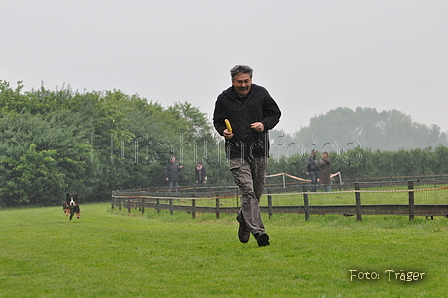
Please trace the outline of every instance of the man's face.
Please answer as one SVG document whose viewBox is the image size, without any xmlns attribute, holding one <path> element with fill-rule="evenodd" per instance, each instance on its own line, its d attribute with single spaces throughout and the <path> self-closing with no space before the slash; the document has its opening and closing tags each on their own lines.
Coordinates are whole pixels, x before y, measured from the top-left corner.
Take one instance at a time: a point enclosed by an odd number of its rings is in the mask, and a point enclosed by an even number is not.
<svg viewBox="0 0 448 298">
<path fill-rule="evenodd" d="M 241 97 L 245 97 L 248 93 L 249 92 L 251 87 L 252 81 L 248 73 L 240 73 L 236 75 L 235 75 L 232 81 L 232 84 L 237 92 Z"/>
</svg>

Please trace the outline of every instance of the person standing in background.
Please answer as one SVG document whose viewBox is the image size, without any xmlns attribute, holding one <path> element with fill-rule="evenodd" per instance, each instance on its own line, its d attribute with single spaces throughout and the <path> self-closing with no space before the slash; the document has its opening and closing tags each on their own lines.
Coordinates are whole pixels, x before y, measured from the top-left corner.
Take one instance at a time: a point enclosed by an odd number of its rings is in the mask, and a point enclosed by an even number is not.
<svg viewBox="0 0 448 298">
<path fill-rule="evenodd" d="M 328 156 L 328 152 L 324 151 L 322 154 L 323 159 L 319 162 L 320 174 L 319 172 L 320 180 L 320 184 L 324 185 L 326 193 L 331 191 L 331 185 L 330 187 L 331 181 L 331 176 L 330 178 L 331 172 L 331 162 L 329 157 Z"/>
<path fill-rule="evenodd" d="M 207 174 L 206 167 L 204 166 L 202 161 L 200 161 L 197 164 L 196 168 L 195 166 L 195 178 L 196 186 L 200 188 L 201 187 L 205 186 L 207 179 Z"/>
<path fill-rule="evenodd" d="M 166 181 L 169 183 L 168 188 L 168 192 L 172 192 L 171 191 L 174 186 L 177 194 L 178 190 L 179 172 L 183 167 L 182 165 L 178 166 L 176 163 L 176 157 L 172 156 L 169 163 L 167 163 L 166 172 Z"/>
<path fill-rule="evenodd" d="M 305 165 L 304 172 L 306 174 L 310 176 L 311 182 L 311 191 L 315 192 L 316 190 L 319 177 L 319 159 L 318 161 L 317 155 L 318 151 L 314 149 L 312 149 L 311 154 L 308 158 Z"/>
</svg>

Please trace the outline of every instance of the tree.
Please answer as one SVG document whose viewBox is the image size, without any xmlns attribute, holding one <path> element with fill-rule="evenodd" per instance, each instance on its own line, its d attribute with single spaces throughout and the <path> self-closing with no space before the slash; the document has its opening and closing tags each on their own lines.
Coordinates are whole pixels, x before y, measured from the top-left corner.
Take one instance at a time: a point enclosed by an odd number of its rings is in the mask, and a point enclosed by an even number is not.
<svg viewBox="0 0 448 298">
<path fill-rule="evenodd" d="M 332 147 L 337 151 L 337 147 L 343 148 L 350 144 L 364 148 L 384 150 L 397 150 L 402 149 L 409 150 L 415 148 L 425 148 L 429 146 L 448 145 L 447 134 L 440 131 L 440 128 L 436 125 L 427 126 L 427 125 L 414 122 L 411 117 L 397 110 L 383 111 L 379 113 L 374 108 L 358 108 L 354 111 L 348 108 L 338 108 L 321 115 L 311 118 L 309 126 L 303 127 L 291 137 L 285 134 L 281 140 L 288 140 L 289 144 L 300 144 L 308 153 L 312 148 L 321 149 L 324 145 L 326 149 Z M 274 148 L 274 156 L 279 156 L 277 149 L 283 149 L 282 147 Z M 272 135 L 280 134 L 274 130 Z M 284 154 L 284 150 L 279 152 Z"/>
</svg>

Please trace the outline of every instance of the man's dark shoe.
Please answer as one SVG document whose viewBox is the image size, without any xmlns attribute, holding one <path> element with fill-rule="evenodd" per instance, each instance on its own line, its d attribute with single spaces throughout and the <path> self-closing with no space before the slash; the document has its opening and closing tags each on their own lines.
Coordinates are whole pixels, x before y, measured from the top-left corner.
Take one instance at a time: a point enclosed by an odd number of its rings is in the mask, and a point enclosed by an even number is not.
<svg viewBox="0 0 448 298">
<path fill-rule="evenodd" d="M 265 233 L 259 233 L 261 234 L 254 235 L 256 239 L 259 246 L 259 247 L 266 246 L 270 245 L 269 240 L 269 236 Z"/>
<path fill-rule="evenodd" d="M 239 224 L 238 236 L 241 243 L 246 243 L 249 241 L 250 237 L 250 231 L 247 226 L 244 220 L 241 220 L 237 217 Z"/>
</svg>

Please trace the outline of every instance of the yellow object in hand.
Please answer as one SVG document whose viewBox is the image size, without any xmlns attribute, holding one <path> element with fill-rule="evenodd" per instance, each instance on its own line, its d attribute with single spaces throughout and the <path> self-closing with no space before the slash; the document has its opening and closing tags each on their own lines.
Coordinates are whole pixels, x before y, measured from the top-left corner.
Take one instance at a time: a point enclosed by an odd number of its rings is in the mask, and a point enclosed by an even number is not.
<svg viewBox="0 0 448 298">
<path fill-rule="evenodd" d="M 232 132 L 232 128 L 230 123 L 228 119 L 225 119 L 224 121 L 227 129 L 229 133 L 230 131 L 230 133 Z"/>
</svg>

